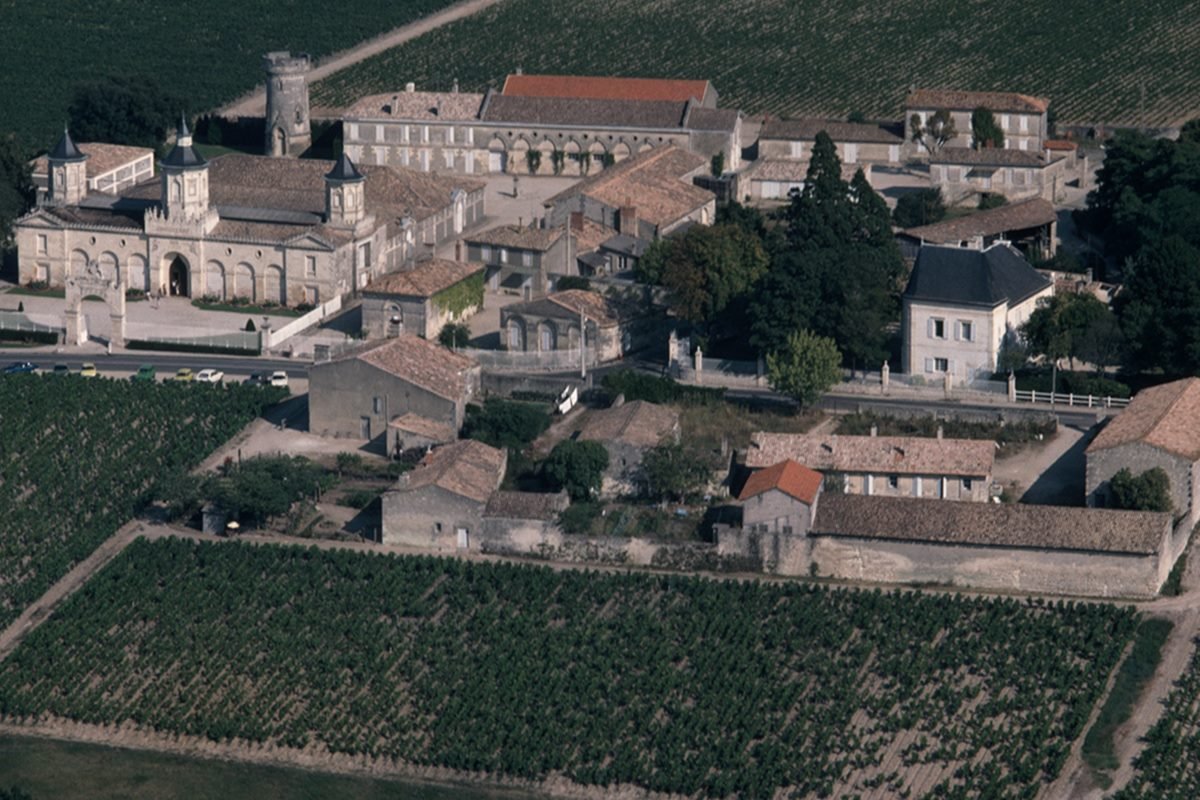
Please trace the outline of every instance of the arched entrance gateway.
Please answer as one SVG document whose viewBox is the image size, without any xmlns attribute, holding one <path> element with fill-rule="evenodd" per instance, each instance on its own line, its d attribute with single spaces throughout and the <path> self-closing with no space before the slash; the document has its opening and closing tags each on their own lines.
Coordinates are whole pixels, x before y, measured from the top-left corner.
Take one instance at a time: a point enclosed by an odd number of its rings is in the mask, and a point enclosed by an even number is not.
<svg viewBox="0 0 1200 800">
<path fill-rule="evenodd" d="M 88 259 L 85 254 L 85 262 L 72 270 L 65 283 L 65 294 L 66 306 L 65 315 L 66 343 L 73 346 L 87 342 L 86 319 L 81 313 L 82 300 L 86 297 L 99 296 L 108 304 L 111 321 L 110 344 L 120 347 L 124 345 L 126 297 L 120 269 L 114 255 L 111 259 L 96 260 Z"/>
<path fill-rule="evenodd" d="M 190 297 L 190 271 L 188 263 L 180 254 L 169 254 L 166 258 L 169 264 L 167 272 L 167 288 L 169 296 Z"/>
</svg>

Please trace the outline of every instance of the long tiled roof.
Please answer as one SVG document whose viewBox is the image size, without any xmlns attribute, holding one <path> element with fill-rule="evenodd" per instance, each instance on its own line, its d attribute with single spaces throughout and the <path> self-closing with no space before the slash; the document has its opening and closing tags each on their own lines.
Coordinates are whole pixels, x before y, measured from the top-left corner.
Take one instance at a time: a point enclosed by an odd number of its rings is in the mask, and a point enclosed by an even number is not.
<svg viewBox="0 0 1200 800">
<path fill-rule="evenodd" d="M 996 244 L 984 250 L 938 245 L 923 245 L 919 251 L 903 297 L 908 300 L 959 305 L 994 307 L 1004 302 L 1014 305 L 1047 289 L 1052 283 L 1030 265 L 1014 248 L 1006 244 Z"/>
<path fill-rule="evenodd" d="M 689 99 L 702 100 L 709 88 L 709 82 L 705 80 L 550 75 L 510 74 L 506 78 L 502 93 L 507 96 L 544 97 L 683 102 Z"/>
<path fill-rule="evenodd" d="M 420 261 L 409 269 L 386 274 L 368 284 L 364 292 L 428 298 L 441 291 L 485 269 L 482 264 L 460 262 L 447 259 L 435 258 L 425 261 Z"/>
<path fill-rule="evenodd" d="M 553 493 L 541 493 L 510 491 L 496 491 L 489 498 L 483 516 L 494 518 L 549 521 L 556 519 L 561 512 L 567 508 L 569 500 L 565 492 Z"/>
<path fill-rule="evenodd" d="M 687 109 L 686 102 L 513 96 L 494 94 L 485 104 L 481 114 L 482 121 L 493 124 L 507 123 L 545 126 L 616 127 L 662 129 L 679 129 L 683 127 Z"/>
<path fill-rule="evenodd" d="M 386 119 L 426 121 L 472 121 L 477 119 L 484 95 L 476 93 L 436 92 L 417 92 L 413 91 L 371 95 L 359 99 L 344 112 L 344 118 L 352 120 L 362 119 L 367 120 Z"/>
<path fill-rule="evenodd" d="M 674 409 L 641 400 L 634 400 L 616 407 L 591 412 L 583 422 L 578 435 L 581 440 L 605 442 L 620 442 L 638 447 L 649 448 L 657 445 L 677 428 L 679 415 Z"/>
<path fill-rule="evenodd" d="M 749 477 L 737 499 L 744 501 L 770 490 L 776 489 L 810 506 L 815 502 L 822 485 L 823 475 L 790 459 L 754 473 Z"/>
<path fill-rule="evenodd" d="M 730 132 L 736 129 L 740 115 L 739 111 L 732 109 L 711 108 L 693 105 L 688 112 L 684 121 L 684 127 L 690 130 L 701 131 L 707 131 Z"/>
<path fill-rule="evenodd" d="M 1052 223 L 1057 220 L 1057 212 L 1050 202 L 1040 198 L 1033 198 L 927 225 L 905 229 L 904 234 L 935 244 L 957 243 L 978 236 L 992 236 L 1011 231 L 1022 230 Z"/>
<path fill-rule="evenodd" d="M 1047 166 L 1047 162 L 1041 151 L 1025 151 L 1003 148 L 984 148 L 954 147 L 946 146 L 928 157 L 931 164 L 1010 167 L 1022 167 L 1041 168 Z"/>
<path fill-rule="evenodd" d="M 813 141 L 819 132 L 824 131 L 836 142 L 899 144 L 904 143 L 902 123 L 855 123 L 815 118 L 790 119 L 772 120 L 765 124 L 760 133 L 760 139 L 769 140 L 794 140 Z"/>
<path fill-rule="evenodd" d="M 937 499 L 851 495 L 828 493 L 822 496 L 813 526 L 813 534 L 940 544 L 1104 552 L 1149 555 L 1160 551 L 1172 520 L 1168 513 L 1017 504 L 990 504 Z"/>
<path fill-rule="evenodd" d="M 154 151 L 148 148 L 102 143 L 78 143 L 78 150 L 88 157 L 87 170 L 88 177 L 97 177 L 142 158 L 153 155 Z M 31 170 L 34 175 L 48 174 L 48 156 L 42 154 L 31 162 Z"/>
<path fill-rule="evenodd" d="M 819 435 L 754 432 L 746 456 L 746 466 L 755 469 L 768 467 L 789 459 L 819 471 L 854 473 L 979 477 L 991 474 L 994 458 L 995 443 L 987 440 L 954 439 L 922 437 Z"/>
<path fill-rule="evenodd" d="M 397 488 L 403 491 L 434 486 L 484 504 L 502 482 L 506 460 L 505 452 L 474 440 L 462 440 L 435 449 L 426 456 L 419 465 L 400 479 Z"/>
<path fill-rule="evenodd" d="M 581 196 L 591 197 L 611 207 L 618 208 L 628 205 L 636 207 L 638 217 L 660 227 L 674 222 L 714 199 L 713 193 L 692 184 L 689 177 L 707 163 L 704 157 L 674 145 L 668 145 L 631 157 L 584 180 L 545 201 L 545 207 L 553 207 Z"/>
<path fill-rule="evenodd" d="M 417 336 L 406 334 L 366 345 L 343 353 L 334 361 L 360 360 L 445 399 L 457 401 L 467 393 L 468 372 L 477 365 L 474 360 Z"/>
<path fill-rule="evenodd" d="M 994 112 L 1045 113 L 1049 106 L 1049 99 L 1018 93 L 1002 92 L 976 92 L 949 90 L 918 89 L 910 92 L 906 99 L 905 107 L 909 109 L 941 109 L 963 111 L 971 111 L 982 106 Z"/>
<path fill-rule="evenodd" d="M 562 237 L 564 231 L 562 227 L 543 228 L 535 226 L 506 224 L 464 236 L 465 240 L 470 243 L 537 251 L 546 251 Z"/>
<path fill-rule="evenodd" d="M 389 424 L 390 429 L 405 433 L 411 433 L 436 442 L 451 442 L 456 439 L 457 433 L 451 425 L 433 420 L 414 413 L 410 412 L 393 419 Z"/>
<path fill-rule="evenodd" d="M 1200 379 L 1192 377 L 1148 388 L 1138 392 L 1126 409 L 1108 423 L 1086 450 L 1090 453 L 1129 444 L 1142 443 L 1158 448 L 1193 461 L 1200 460 Z"/>
</svg>

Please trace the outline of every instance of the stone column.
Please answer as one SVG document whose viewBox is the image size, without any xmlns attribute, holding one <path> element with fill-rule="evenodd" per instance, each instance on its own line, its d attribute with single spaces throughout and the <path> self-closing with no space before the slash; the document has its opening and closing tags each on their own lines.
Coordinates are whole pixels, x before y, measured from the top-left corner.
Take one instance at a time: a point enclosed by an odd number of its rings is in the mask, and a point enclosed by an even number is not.
<svg viewBox="0 0 1200 800">
<path fill-rule="evenodd" d="M 86 319 L 79 308 L 69 309 L 64 312 L 65 344 L 69 346 L 81 345 L 87 341 Z"/>
<path fill-rule="evenodd" d="M 756 385 L 761 386 L 766 385 L 766 367 L 765 356 L 759 355 L 756 362 Z"/>
<path fill-rule="evenodd" d="M 1014 373 L 1010 371 L 1007 378 L 1007 395 L 1009 402 L 1016 403 L 1016 382 Z"/>
<path fill-rule="evenodd" d="M 702 383 L 703 361 L 703 356 L 701 348 L 697 346 L 694 356 L 694 367 L 696 383 Z"/>
<path fill-rule="evenodd" d="M 944 396 L 948 399 L 952 396 L 952 384 L 953 382 L 951 373 L 948 369 L 944 374 L 943 379 Z"/>
<path fill-rule="evenodd" d="M 881 385 L 883 394 L 888 394 L 890 382 L 890 367 L 888 361 L 885 360 L 881 368 Z"/>
</svg>

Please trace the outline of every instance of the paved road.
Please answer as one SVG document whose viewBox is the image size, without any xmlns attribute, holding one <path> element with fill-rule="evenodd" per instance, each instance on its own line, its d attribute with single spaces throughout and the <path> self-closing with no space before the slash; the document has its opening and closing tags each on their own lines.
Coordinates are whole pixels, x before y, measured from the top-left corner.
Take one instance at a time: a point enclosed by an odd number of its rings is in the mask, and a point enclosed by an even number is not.
<svg viewBox="0 0 1200 800">
<path fill-rule="evenodd" d="M 111 355 L 83 353 L 57 353 L 52 351 L 23 349 L 0 349 L 0 368 L 16 361 L 31 361 L 43 369 L 50 369 L 57 364 L 64 364 L 77 371 L 82 363 L 94 363 L 102 374 L 110 371 L 133 373 L 143 364 L 154 364 L 160 377 L 174 373 L 178 368 L 187 367 L 197 370 L 210 367 L 223 370 L 230 375 L 244 376 L 254 372 L 286 370 L 291 378 L 306 378 L 308 364 L 302 361 L 265 357 L 223 356 L 204 354 L 121 351 Z"/>
</svg>

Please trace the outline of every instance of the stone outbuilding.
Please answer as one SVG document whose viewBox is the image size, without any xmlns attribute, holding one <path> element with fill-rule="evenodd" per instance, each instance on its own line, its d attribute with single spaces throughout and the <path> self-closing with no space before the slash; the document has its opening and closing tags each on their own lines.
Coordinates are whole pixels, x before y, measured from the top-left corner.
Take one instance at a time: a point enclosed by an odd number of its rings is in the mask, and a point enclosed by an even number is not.
<svg viewBox="0 0 1200 800">
<path fill-rule="evenodd" d="M 514 491 L 496 491 L 490 497 L 483 513 L 483 531 L 478 544 L 483 552 L 524 554 L 538 553 L 540 548 L 560 546 L 563 534 L 558 526 L 559 515 L 569 507 L 569 498 L 565 492 L 551 493 L 538 493 Z"/>
<path fill-rule="evenodd" d="M 594 353 L 595 359 L 602 362 L 619 359 L 632 343 L 622 325 L 618 309 L 601 294 L 590 290 L 572 289 L 551 294 L 539 299 L 507 306 L 501 309 L 501 348 L 515 352 L 579 351 L 581 323 L 586 326 L 586 347 Z"/>
<path fill-rule="evenodd" d="M 457 432 L 463 424 L 467 404 L 480 390 L 481 368 L 474 360 L 410 333 L 352 349 L 329 361 L 312 365 L 309 370 L 309 429 L 318 435 L 353 437 L 370 441 L 391 453 L 395 443 L 381 441 L 391 421 L 412 414 Z"/>
<path fill-rule="evenodd" d="M 983 251 L 1002 240 L 1015 245 L 1029 257 L 1046 259 L 1055 255 L 1057 236 L 1057 212 L 1052 203 L 1042 198 L 1033 198 L 925 225 L 905 229 L 897 234 L 898 243 L 906 257 L 915 258 L 921 246 L 926 244 L 955 246 Z"/>
<path fill-rule="evenodd" d="M 603 444 L 609 454 L 609 465 L 602 481 L 601 494 L 607 496 L 633 493 L 637 488 L 641 461 L 646 451 L 668 441 L 679 441 L 679 414 L 675 409 L 641 400 L 636 400 L 615 405 L 607 409 L 592 411 L 587 414 L 577 432 L 577 439 L 584 441 L 594 441 Z"/>
<path fill-rule="evenodd" d="M 462 440 L 432 450 L 411 472 L 401 476 L 395 487 L 384 494 L 382 500 L 382 543 L 449 550 L 478 549 L 478 542 L 472 540 L 481 533 L 483 513 L 490 497 L 499 487 L 505 475 L 506 452 L 474 440 Z"/>
<path fill-rule="evenodd" d="M 860 167 L 870 181 L 873 166 L 900 166 L 904 141 L 902 124 L 881 122 L 859 123 L 811 118 L 769 120 L 761 129 L 758 142 L 758 159 L 752 168 L 747 170 L 742 181 L 743 193 L 753 201 L 766 200 L 788 200 L 791 189 L 802 189 L 817 135 L 823 131 L 832 139 L 844 171 L 852 175 Z"/>
<path fill-rule="evenodd" d="M 933 186 L 940 189 L 947 204 L 956 204 L 975 195 L 998 194 L 1011 201 L 1030 198 L 1040 198 L 1053 202 L 1062 201 L 1074 160 L 1056 150 L 1027 151 L 993 148 L 944 147 L 929 157 L 930 178 Z"/>
<path fill-rule="evenodd" d="M 434 341 L 446 324 L 466 319 L 481 309 L 484 301 L 484 265 L 440 258 L 433 258 L 418 262 L 397 272 L 389 273 L 372 281 L 362 292 L 362 333 L 369 338 L 390 337 L 408 333 Z"/>
<path fill-rule="evenodd" d="M 1189 531 L 1200 519 L 1200 504 L 1196 501 L 1200 488 L 1200 378 L 1192 377 L 1144 389 L 1136 395 L 1125 410 L 1109 422 L 1086 449 L 1086 497 L 1089 506 L 1105 507 L 1110 501 L 1110 479 L 1123 467 L 1135 475 L 1156 467 L 1164 470 L 1168 477 L 1174 514 Z"/>
<path fill-rule="evenodd" d="M 791 434 L 754 432 L 744 462 L 749 469 L 762 470 L 790 459 L 823 473 L 846 494 L 902 497 L 915 497 L 986 502 L 990 499 L 995 446 L 993 441 L 903 436 L 864 436 Z"/>
</svg>

